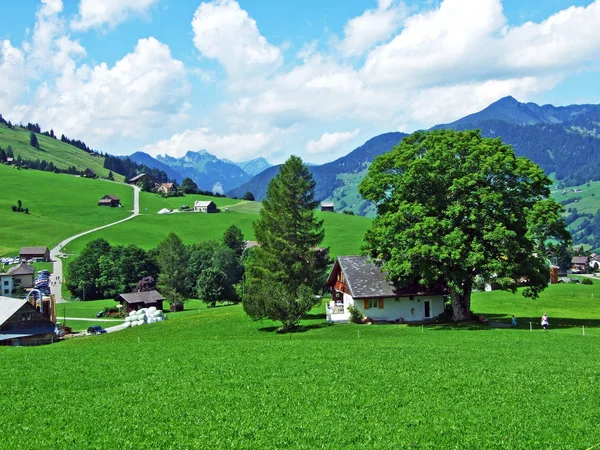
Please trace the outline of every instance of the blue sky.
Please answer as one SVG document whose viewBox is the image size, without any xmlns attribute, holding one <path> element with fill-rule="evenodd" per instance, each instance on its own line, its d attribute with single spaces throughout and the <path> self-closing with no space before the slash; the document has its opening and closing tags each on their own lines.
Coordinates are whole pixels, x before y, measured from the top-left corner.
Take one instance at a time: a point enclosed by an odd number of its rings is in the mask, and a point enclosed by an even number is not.
<svg viewBox="0 0 600 450">
<path fill-rule="evenodd" d="M 480 109 L 508 94 L 522 101 L 553 104 L 600 103 L 600 1 L 442 0 L 423 1 L 369 0 L 283 2 L 259 0 L 219 0 L 207 2 L 183 0 L 25 0 L 18 2 L 4 0 L 0 20 L 0 114 L 15 122 L 38 122 L 43 128 L 84 140 L 91 147 L 114 154 L 129 154 L 139 150 L 153 154 L 184 155 L 186 151 L 205 149 L 219 157 L 242 161 L 262 156 L 277 164 L 293 153 L 312 163 L 324 163 L 345 154 L 377 134 L 389 131 L 412 131 L 456 119 Z"/>
</svg>

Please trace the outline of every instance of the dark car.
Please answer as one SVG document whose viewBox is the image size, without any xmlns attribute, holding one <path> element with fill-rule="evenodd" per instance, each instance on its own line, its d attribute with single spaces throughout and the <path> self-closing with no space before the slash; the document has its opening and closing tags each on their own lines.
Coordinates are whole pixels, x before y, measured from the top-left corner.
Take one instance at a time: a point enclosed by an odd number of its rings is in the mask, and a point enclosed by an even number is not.
<svg viewBox="0 0 600 450">
<path fill-rule="evenodd" d="M 104 315 L 104 311 L 99 311 L 96 315 L 97 318 L 103 317 Z"/>
<path fill-rule="evenodd" d="M 90 326 L 89 328 L 88 326 L 87 332 L 90 334 L 97 335 L 107 333 L 107 331 L 103 328 L 100 326 Z"/>
</svg>

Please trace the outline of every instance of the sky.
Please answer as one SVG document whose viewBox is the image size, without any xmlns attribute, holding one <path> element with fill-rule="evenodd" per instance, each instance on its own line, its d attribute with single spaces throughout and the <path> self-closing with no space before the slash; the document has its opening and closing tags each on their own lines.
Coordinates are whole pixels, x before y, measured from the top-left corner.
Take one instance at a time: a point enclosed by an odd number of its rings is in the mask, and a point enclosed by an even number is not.
<svg viewBox="0 0 600 450">
<path fill-rule="evenodd" d="M 343 156 L 372 137 L 390 131 L 409 132 L 452 121 L 483 108 L 508 94 L 521 101 L 558 105 L 600 103 L 600 1 L 554 0 L 302 0 L 219 0 L 211 1 L 171 0 L 0 0 L 0 114 L 15 123 L 38 122 L 43 129 L 84 141 L 93 149 L 121 156 L 139 151 L 176 157 L 204 149 L 218 157 L 243 162 L 260 156 L 279 164 L 293 154 L 317 165 Z"/>
</svg>

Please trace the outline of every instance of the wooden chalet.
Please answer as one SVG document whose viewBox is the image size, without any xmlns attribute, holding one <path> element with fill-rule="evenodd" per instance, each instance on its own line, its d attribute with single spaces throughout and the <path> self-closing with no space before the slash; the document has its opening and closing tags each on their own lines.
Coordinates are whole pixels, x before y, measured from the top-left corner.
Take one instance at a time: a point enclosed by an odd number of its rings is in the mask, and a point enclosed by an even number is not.
<svg viewBox="0 0 600 450">
<path fill-rule="evenodd" d="M 587 256 L 574 256 L 571 261 L 572 267 L 572 272 L 577 273 L 585 273 L 588 271 L 589 267 L 589 257 Z"/>
<path fill-rule="evenodd" d="M 26 261 L 33 260 L 37 259 L 45 261 L 50 261 L 50 253 L 48 247 L 22 247 L 19 253 L 21 261 Z"/>
<path fill-rule="evenodd" d="M 99 206 L 117 207 L 120 206 L 120 199 L 117 197 L 113 195 L 109 194 L 110 195 L 106 195 L 99 200 L 98 203 Z"/>
<path fill-rule="evenodd" d="M 86 168 L 82 175 L 85 178 L 97 178 L 97 176 L 95 172 L 91 169 L 90 168 Z"/>
<path fill-rule="evenodd" d="M 16 299 L 5 297 L 0 297 L 0 345 L 9 346 L 27 346 L 47 344 L 52 343 L 55 338 L 55 324 L 41 313 L 26 299 Z"/>
<path fill-rule="evenodd" d="M 326 284 L 332 289 L 332 301 L 326 306 L 327 320 L 331 322 L 347 322 L 350 318 L 348 307 L 352 306 L 360 310 L 364 316 L 374 321 L 399 322 L 420 322 L 428 320 L 442 313 L 444 309 L 445 293 L 443 289 L 431 290 L 419 285 L 412 285 L 407 288 L 398 288 L 387 279 L 387 274 L 369 258 L 362 256 L 339 256 L 335 262 Z"/>
<path fill-rule="evenodd" d="M 153 291 L 137 292 L 126 294 L 119 294 L 114 300 L 118 302 L 129 312 L 133 310 L 137 310 L 154 306 L 158 310 L 162 310 L 164 298 L 157 290 L 151 290 Z"/>
<path fill-rule="evenodd" d="M 142 173 L 137 175 L 129 180 L 129 184 L 137 185 L 138 184 L 144 184 L 147 182 L 149 182 L 155 185 L 158 184 L 157 180 L 152 176 L 146 173 Z"/>
<path fill-rule="evenodd" d="M 177 193 L 177 188 L 175 184 L 173 183 L 161 183 L 157 190 L 158 193 L 168 194 L 172 194 Z"/>
<path fill-rule="evenodd" d="M 320 206 L 320 211 L 335 212 L 334 203 L 332 202 L 322 202 Z"/>
<path fill-rule="evenodd" d="M 194 211 L 198 212 L 211 213 L 215 213 L 217 212 L 217 208 L 214 202 L 210 201 L 195 201 L 194 206 Z"/>
</svg>

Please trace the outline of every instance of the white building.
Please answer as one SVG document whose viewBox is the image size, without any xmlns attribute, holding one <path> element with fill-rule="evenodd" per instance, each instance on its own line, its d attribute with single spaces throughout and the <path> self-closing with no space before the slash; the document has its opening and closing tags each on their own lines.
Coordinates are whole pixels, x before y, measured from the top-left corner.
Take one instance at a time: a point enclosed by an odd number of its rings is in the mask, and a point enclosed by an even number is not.
<svg viewBox="0 0 600 450">
<path fill-rule="evenodd" d="M 332 300 L 327 306 L 327 321 L 332 322 L 348 322 L 350 318 L 348 307 L 353 306 L 359 309 L 365 316 L 374 321 L 419 322 L 434 318 L 443 312 L 445 297 L 444 293 L 427 291 L 424 287 L 418 286 L 407 289 L 398 289 L 389 281 L 379 267 L 366 257 L 360 256 L 342 256 L 337 258 L 326 284 L 332 288 Z"/>
<path fill-rule="evenodd" d="M 215 203 L 211 201 L 202 201 L 198 200 L 200 201 L 195 201 L 194 206 L 194 211 L 198 212 L 211 213 L 217 212 L 217 209 Z"/>
</svg>

